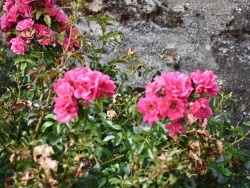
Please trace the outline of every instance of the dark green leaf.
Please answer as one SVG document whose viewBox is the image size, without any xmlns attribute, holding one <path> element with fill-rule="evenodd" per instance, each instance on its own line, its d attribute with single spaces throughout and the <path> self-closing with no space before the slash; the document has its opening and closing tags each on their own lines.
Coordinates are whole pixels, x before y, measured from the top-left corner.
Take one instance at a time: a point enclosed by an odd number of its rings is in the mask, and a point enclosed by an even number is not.
<svg viewBox="0 0 250 188">
<path fill-rule="evenodd" d="M 61 141 L 61 140 L 60 136 L 59 136 L 52 132 L 52 133 L 49 134 L 47 138 L 49 142 L 50 145 L 55 145 Z"/>
</svg>

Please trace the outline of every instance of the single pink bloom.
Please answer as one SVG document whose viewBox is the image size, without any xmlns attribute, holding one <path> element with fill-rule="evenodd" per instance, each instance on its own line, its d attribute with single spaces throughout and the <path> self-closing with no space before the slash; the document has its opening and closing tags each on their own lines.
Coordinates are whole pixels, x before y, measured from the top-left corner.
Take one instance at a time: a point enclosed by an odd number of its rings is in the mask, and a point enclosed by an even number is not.
<svg viewBox="0 0 250 188">
<path fill-rule="evenodd" d="M 140 98 L 138 102 L 138 112 L 144 115 L 143 121 L 149 123 L 151 125 L 160 119 L 160 115 L 159 111 L 158 100 L 157 98 L 152 97 L 150 98 Z"/>
<path fill-rule="evenodd" d="M 23 54 L 25 53 L 27 48 L 27 44 L 25 42 L 22 38 L 18 36 L 19 37 L 16 37 L 10 40 L 11 48 L 11 50 L 15 53 L 19 55 L 19 54 Z"/>
<path fill-rule="evenodd" d="M 115 91 L 116 86 L 114 82 L 115 81 L 112 81 L 108 75 L 101 75 L 99 79 L 98 87 L 96 95 L 96 99 L 97 99 L 101 98 L 105 96 L 109 97 L 114 95 L 116 94 Z"/>
<path fill-rule="evenodd" d="M 54 31 L 53 31 L 48 27 L 42 24 L 35 24 L 32 26 L 36 29 L 37 35 L 38 40 L 37 40 L 39 44 L 44 45 L 50 45 L 55 43 L 55 35 Z"/>
<path fill-rule="evenodd" d="M 54 17 L 57 13 L 57 8 L 54 8 L 56 7 L 52 4 L 47 2 L 45 5 L 45 13 L 44 11 L 43 15 L 49 15 L 50 17 Z"/>
<path fill-rule="evenodd" d="M 8 11 L 9 11 L 11 7 L 15 4 L 15 0 L 6 0 L 3 6 L 3 10 L 7 12 Z"/>
<path fill-rule="evenodd" d="M 193 82 L 196 86 L 196 92 L 197 94 L 201 94 L 205 93 L 212 96 L 216 96 L 218 93 L 220 89 L 216 82 L 217 76 L 211 71 L 208 70 L 204 71 L 198 70 L 195 72 L 191 73 L 191 77 Z"/>
<path fill-rule="evenodd" d="M 7 16 L 7 14 L 3 14 L 0 18 L 1 29 L 3 32 L 7 32 L 11 29 L 12 23 L 11 21 L 8 21 Z"/>
<path fill-rule="evenodd" d="M 147 84 L 145 94 L 146 92 L 146 97 L 162 97 L 166 95 L 165 88 L 165 83 L 162 77 L 158 76 L 156 77 L 155 77 L 153 82 Z"/>
<path fill-rule="evenodd" d="M 69 17 L 68 16 L 61 8 L 57 8 L 57 12 L 55 16 L 56 20 L 60 23 L 67 23 L 69 21 Z"/>
<path fill-rule="evenodd" d="M 169 96 L 167 96 L 159 100 L 159 106 L 161 117 L 164 118 L 168 117 L 171 120 L 178 119 L 184 117 L 184 115 L 186 111 L 186 104 L 181 100 L 180 99 Z"/>
<path fill-rule="evenodd" d="M 74 92 L 74 87 L 65 79 L 59 79 L 53 84 L 53 88 L 56 93 L 59 97 L 72 97 Z"/>
<path fill-rule="evenodd" d="M 96 99 L 97 89 L 98 91 L 99 81 L 100 73 L 96 71 L 97 72 L 91 71 L 90 70 L 87 74 L 83 75 L 79 75 L 77 78 L 78 83 L 79 83 L 78 87 L 75 87 L 75 89 L 74 96 L 79 99 L 92 100 Z"/>
<path fill-rule="evenodd" d="M 16 23 L 17 21 L 17 19 L 19 15 L 19 10 L 17 6 L 15 5 L 13 5 L 7 13 L 6 15 L 6 19 L 10 22 Z"/>
<path fill-rule="evenodd" d="M 66 72 L 65 75 L 65 79 L 72 84 L 75 88 L 79 87 L 80 82 L 81 81 L 77 78 L 82 75 L 86 75 L 90 70 L 91 72 L 91 69 L 84 67 L 77 67 L 79 68 L 75 68 Z"/>
<path fill-rule="evenodd" d="M 20 15 L 24 18 L 30 18 L 34 17 L 33 12 L 32 14 L 33 9 L 32 9 L 31 5 L 23 3 L 19 3 L 21 4 L 18 4 L 18 8 Z"/>
<path fill-rule="evenodd" d="M 25 19 L 19 22 L 18 23 L 16 27 L 16 30 L 21 31 L 31 28 L 33 26 L 34 22 L 32 19 Z"/>
<path fill-rule="evenodd" d="M 190 108 L 189 111 L 193 116 L 199 120 L 202 120 L 204 118 L 209 118 L 212 114 L 213 113 L 211 107 L 210 109 L 209 102 L 210 102 L 209 99 L 205 98 L 201 98 L 199 99 L 198 99 L 193 103 L 190 104 Z"/>
<path fill-rule="evenodd" d="M 70 121 L 70 120 L 74 118 L 78 118 L 78 113 L 77 115 L 78 109 L 77 103 L 75 99 L 76 98 L 70 97 L 59 97 L 54 99 L 55 102 L 54 111 L 53 111 L 56 115 L 57 120 L 62 123 L 66 123 Z"/>
<path fill-rule="evenodd" d="M 166 94 L 175 97 L 175 98 L 186 99 L 188 98 L 193 89 L 191 79 L 189 75 L 183 73 L 177 72 L 170 72 L 162 74 L 162 78 L 164 79 L 166 89 L 165 90 Z"/>
<path fill-rule="evenodd" d="M 182 133 L 186 130 L 185 129 L 180 122 L 180 120 L 176 120 L 171 122 L 165 126 L 165 129 L 167 129 L 169 133 L 169 136 L 173 138 L 175 137 L 175 133 Z"/>
</svg>

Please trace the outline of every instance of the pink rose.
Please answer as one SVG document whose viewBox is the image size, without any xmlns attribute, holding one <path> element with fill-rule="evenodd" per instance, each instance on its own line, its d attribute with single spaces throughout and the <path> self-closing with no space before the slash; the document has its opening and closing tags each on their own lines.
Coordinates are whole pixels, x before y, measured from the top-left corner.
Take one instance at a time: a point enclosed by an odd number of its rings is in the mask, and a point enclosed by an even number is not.
<svg viewBox="0 0 250 188">
<path fill-rule="evenodd" d="M 175 137 L 175 133 L 183 133 L 185 130 L 185 128 L 181 125 L 180 120 L 178 120 L 171 122 L 172 123 L 166 125 L 165 128 L 166 129 L 168 130 L 170 137 L 174 138 Z"/>
<path fill-rule="evenodd" d="M 67 13 L 66 15 L 65 13 L 61 8 L 57 8 L 57 12 L 55 16 L 56 20 L 60 23 L 67 23 L 69 20 Z"/>
<path fill-rule="evenodd" d="M 68 97 L 59 97 L 54 99 L 55 102 L 54 111 L 53 111 L 56 115 L 57 120 L 62 123 L 66 123 L 70 121 L 71 119 L 79 117 L 78 116 L 77 111 L 78 113 L 78 108 L 76 100 L 72 97 L 66 96 Z"/>
<path fill-rule="evenodd" d="M 168 117 L 171 120 L 182 118 L 186 112 L 186 104 L 181 100 L 180 99 L 169 96 L 168 96 L 166 97 L 165 97 L 160 100 L 159 101 L 159 106 L 161 117 L 164 118 Z"/>
<path fill-rule="evenodd" d="M 10 21 L 8 21 L 7 16 L 7 14 L 3 14 L 0 18 L 1 30 L 4 32 L 8 32 L 10 29 L 12 25 L 12 22 Z"/>
<path fill-rule="evenodd" d="M 33 13 L 31 12 L 33 11 L 31 5 L 23 3 L 19 4 L 18 3 L 18 8 L 20 15 L 24 18 L 30 18 L 34 17 Z"/>
<path fill-rule="evenodd" d="M 16 37 L 10 40 L 11 48 L 12 51 L 17 54 L 23 54 L 25 53 L 27 48 L 27 44 L 25 42 L 22 38 L 18 36 L 19 37 Z"/>
<path fill-rule="evenodd" d="M 8 11 L 9 11 L 11 7 L 15 4 L 15 0 L 6 0 L 6 1 L 3 6 L 3 10 L 7 12 Z"/>
<path fill-rule="evenodd" d="M 59 97 L 72 97 L 74 92 L 74 87 L 65 79 L 59 79 L 53 84 L 53 88 L 56 93 Z"/>
<path fill-rule="evenodd" d="M 216 83 L 217 76 L 211 71 L 206 70 L 206 71 L 202 72 L 204 71 L 197 70 L 196 72 L 191 73 L 191 77 L 193 82 L 196 86 L 196 93 L 198 94 L 202 94 L 204 93 L 212 96 L 216 96 L 218 93 L 220 89 L 218 85 Z"/>
<path fill-rule="evenodd" d="M 193 89 L 191 80 L 189 76 L 189 75 L 183 73 L 177 72 L 170 72 L 162 74 L 162 77 L 164 80 L 166 88 L 166 91 L 165 91 L 167 95 L 170 95 L 176 98 L 185 99 L 187 99 L 192 91 Z"/>
<path fill-rule="evenodd" d="M 15 5 L 14 4 L 6 14 L 6 18 L 9 22 L 13 22 L 16 23 L 17 21 L 17 19 L 19 15 L 19 11 L 17 6 Z"/>
<path fill-rule="evenodd" d="M 166 96 L 165 87 L 165 83 L 163 79 L 161 79 L 163 78 L 158 76 L 154 78 L 154 82 L 148 83 L 146 87 L 146 97 L 161 97 Z"/>
<path fill-rule="evenodd" d="M 98 72 L 94 72 L 90 71 L 88 73 L 84 75 L 79 75 L 77 78 L 77 82 L 78 80 L 79 86 L 76 88 L 75 89 L 74 96 L 79 99 L 92 100 L 96 99 L 96 97 L 99 81 L 99 76 Z"/>
<path fill-rule="evenodd" d="M 18 23 L 16 27 L 16 30 L 21 31 L 25 30 L 32 27 L 34 23 L 35 22 L 31 19 L 25 19 L 19 22 Z"/>
<path fill-rule="evenodd" d="M 114 81 L 112 81 L 108 75 L 102 75 L 99 77 L 99 81 L 96 95 L 96 99 L 103 98 L 101 97 L 107 96 L 109 97 L 114 95 L 115 93 L 116 95 L 115 90 L 116 87 Z"/>
<path fill-rule="evenodd" d="M 84 75 L 88 73 L 90 70 L 91 72 L 91 69 L 84 67 L 81 67 L 77 68 L 70 70 L 65 73 L 65 79 L 69 82 L 76 88 L 79 86 L 80 82 L 81 81 L 77 78 L 81 75 Z"/>
<path fill-rule="evenodd" d="M 69 81 L 74 87 L 75 88 L 74 95 L 76 98 L 81 99 L 88 100 L 92 100 L 103 97 L 104 96 L 111 96 L 115 94 L 115 86 L 114 81 L 110 80 L 109 76 L 103 75 L 101 72 L 97 71 L 93 71 L 90 69 L 83 67 L 79 68 L 76 68 L 65 73 L 65 79 Z"/>
<path fill-rule="evenodd" d="M 156 98 L 150 97 L 152 98 L 140 98 L 138 102 L 138 112 L 144 115 L 143 121 L 146 122 L 147 122 L 151 125 L 160 119 L 160 116 L 158 103 L 158 99 Z"/>
<path fill-rule="evenodd" d="M 37 35 L 38 40 L 36 40 L 40 43 L 38 44 L 45 45 L 50 45 L 55 43 L 55 35 L 54 31 L 53 31 L 48 27 L 42 24 L 35 24 L 32 26 L 36 29 Z"/>
<path fill-rule="evenodd" d="M 49 15 L 51 17 L 55 16 L 57 14 L 57 10 L 54 5 L 50 4 L 51 3 L 46 3 L 45 6 L 46 12 L 43 13 L 43 15 Z M 47 12 L 48 9 L 49 12 Z"/>
<path fill-rule="evenodd" d="M 189 110 L 190 112 L 196 119 L 201 120 L 204 118 L 209 118 L 212 114 L 213 113 L 211 107 L 210 109 L 209 102 L 210 102 L 209 99 L 205 98 L 201 98 L 199 99 L 198 99 L 193 103 L 190 104 L 190 108 Z"/>
</svg>

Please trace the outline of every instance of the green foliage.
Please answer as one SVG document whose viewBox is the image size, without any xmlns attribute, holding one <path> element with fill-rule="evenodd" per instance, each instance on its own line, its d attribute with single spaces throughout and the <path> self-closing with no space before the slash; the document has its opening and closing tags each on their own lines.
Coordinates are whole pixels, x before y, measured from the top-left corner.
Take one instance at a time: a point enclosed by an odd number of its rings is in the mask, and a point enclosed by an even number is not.
<svg viewBox="0 0 250 188">
<path fill-rule="evenodd" d="M 207 131 L 196 122 L 190 125 L 187 132 L 179 136 L 178 140 L 170 138 L 164 127 L 167 122 L 158 122 L 151 126 L 142 123 L 142 116 L 137 111 L 137 100 L 145 94 L 125 84 L 134 73 L 140 73 L 143 77 L 159 75 L 152 67 L 146 67 L 145 63 L 138 60 L 138 56 L 132 49 L 126 54 L 105 64 L 100 63 L 107 44 L 111 42 L 120 42 L 122 38 L 122 33 L 114 31 L 108 31 L 107 27 L 112 24 L 113 19 L 106 13 L 102 15 L 89 16 L 88 21 L 94 21 L 100 25 L 102 33 L 98 40 L 102 42 L 102 47 L 90 44 L 87 38 L 81 37 L 81 50 L 73 52 L 68 52 L 67 47 L 61 51 L 52 46 L 45 48 L 35 44 L 30 52 L 13 58 L 8 57 L 6 48 L 1 42 L 0 65 L 8 73 L 3 80 L 10 80 L 3 85 L 2 89 L 0 116 L 0 184 L 12 187 L 85 187 L 94 188 L 105 187 L 109 188 L 122 187 L 181 187 L 185 188 L 206 187 L 249 187 L 250 150 L 239 149 L 238 144 L 248 138 L 250 131 L 241 125 L 250 126 L 249 120 L 234 126 L 230 118 L 234 106 L 231 94 L 226 94 L 222 92 L 210 102 L 214 110 L 214 115 L 209 119 Z M 93 101 L 89 107 L 80 107 L 79 119 L 63 124 L 57 121 L 53 112 L 55 94 L 52 89 L 52 84 L 68 70 L 80 65 L 85 65 L 85 55 L 90 58 L 89 67 L 109 75 L 117 84 L 117 94 L 112 98 L 105 98 Z M 83 2 L 72 5 L 74 13 L 71 19 L 72 24 L 79 20 L 79 10 Z M 194 147 L 198 145 L 201 152 L 198 159 L 192 156 L 190 152 L 198 152 Z M 127 71 L 116 68 L 119 63 L 125 63 L 129 66 Z M 44 21 L 50 27 L 55 27 L 49 16 L 45 16 Z M 35 19 L 39 19 L 44 10 L 37 10 Z"/>
</svg>

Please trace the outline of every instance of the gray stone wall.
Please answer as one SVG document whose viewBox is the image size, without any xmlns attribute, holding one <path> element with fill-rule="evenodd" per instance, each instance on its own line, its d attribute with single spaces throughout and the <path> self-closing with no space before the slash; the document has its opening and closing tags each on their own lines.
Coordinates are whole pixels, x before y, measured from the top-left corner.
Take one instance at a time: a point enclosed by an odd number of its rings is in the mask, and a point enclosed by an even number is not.
<svg viewBox="0 0 250 188">
<path fill-rule="evenodd" d="M 113 59 L 123 53 L 130 48 L 134 48 L 139 55 L 141 60 L 145 62 L 148 66 L 153 66 L 160 71 L 175 71 L 174 65 L 178 63 L 179 71 L 186 72 L 191 72 L 200 69 L 208 69 L 213 71 L 218 75 L 219 80 L 223 82 L 227 90 L 234 93 L 235 99 L 239 100 L 240 113 L 247 111 L 245 108 L 248 102 L 250 70 L 250 0 L 111 0 L 107 1 L 95 0 L 99 7 L 95 11 L 106 11 L 117 20 L 110 29 L 120 31 L 124 33 L 123 42 L 118 45 L 109 44 L 108 49 L 109 53 L 104 55 L 104 62 Z M 143 87 L 148 80 L 135 75 L 131 84 L 137 86 Z M 98 36 L 96 24 L 92 23 L 86 32 L 93 38 Z M 78 24 L 85 31 L 84 21 Z"/>
</svg>

